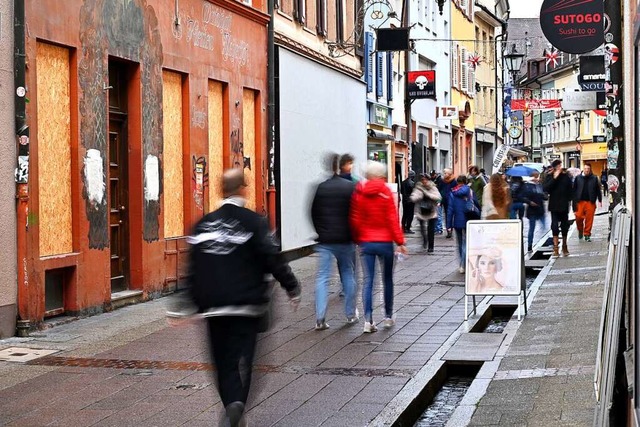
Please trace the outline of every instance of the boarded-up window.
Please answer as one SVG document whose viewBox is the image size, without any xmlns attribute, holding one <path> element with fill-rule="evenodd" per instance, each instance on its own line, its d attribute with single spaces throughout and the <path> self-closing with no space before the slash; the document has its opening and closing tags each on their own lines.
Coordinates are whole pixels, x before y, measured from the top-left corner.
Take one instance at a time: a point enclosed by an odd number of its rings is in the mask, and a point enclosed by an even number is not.
<svg viewBox="0 0 640 427">
<path fill-rule="evenodd" d="M 163 156 L 164 212 L 164 238 L 184 236 L 183 157 L 183 119 L 182 74 L 163 70 Z"/>
<path fill-rule="evenodd" d="M 256 157 L 256 116 L 255 101 L 256 95 L 255 91 L 248 89 L 243 89 L 243 139 L 243 164 L 246 181 L 248 185 L 247 190 L 247 203 L 246 207 L 255 211 L 256 205 L 256 194 L 258 194 L 256 190 L 256 172 L 259 166 Z"/>
<path fill-rule="evenodd" d="M 224 166 L 224 156 L 223 143 L 225 134 L 223 108 L 224 108 L 223 95 L 223 84 L 219 82 L 210 80 L 208 86 L 208 143 L 209 171 L 209 210 L 211 211 L 217 208 L 219 202 L 222 198 L 222 193 L 221 178 Z"/>
<path fill-rule="evenodd" d="M 36 59 L 37 75 L 37 130 L 38 169 L 39 207 L 39 249 L 41 257 L 73 252 L 72 222 L 71 165 L 70 85 L 70 57 L 68 49 L 44 43 L 37 43 L 37 55 Z"/>
</svg>

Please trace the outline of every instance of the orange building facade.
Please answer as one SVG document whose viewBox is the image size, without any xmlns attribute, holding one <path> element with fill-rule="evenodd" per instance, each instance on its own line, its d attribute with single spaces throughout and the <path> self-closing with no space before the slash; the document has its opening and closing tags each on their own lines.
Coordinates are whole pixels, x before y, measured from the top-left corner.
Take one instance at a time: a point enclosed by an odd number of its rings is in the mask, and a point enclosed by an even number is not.
<svg viewBox="0 0 640 427">
<path fill-rule="evenodd" d="M 267 90 L 267 26 L 266 1 L 241 2 L 226 0 L 87 0 L 81 1 L 25 0 L 27 116 L 29 130 L 28 155 L 19 160 L 26 178 L 19 183 L 18 226 L 18 318 L 34 325 L 51 316 L 99 313 L 130 302 L 145 300 L 176 289 L 185 275 L 187 248 L 185 237 L 196 220 L 215 208 L 221 196 L 219 182 L 223 168 L 242 167 L 250 183 L 249 206 L 262 214 L 268 211 L 265 188 L 265 158 Z"/>
</svg>

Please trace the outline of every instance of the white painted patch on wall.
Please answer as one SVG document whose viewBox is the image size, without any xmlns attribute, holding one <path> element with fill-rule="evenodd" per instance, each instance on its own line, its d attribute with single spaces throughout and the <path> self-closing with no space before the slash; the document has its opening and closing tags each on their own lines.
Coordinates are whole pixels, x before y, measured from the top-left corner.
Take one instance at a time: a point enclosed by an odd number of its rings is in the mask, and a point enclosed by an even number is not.
<svg viewBox="0 0 640 427">
<path fill-rule="evenodd" d="M 153 155 L 148 155 L 145 161 L 145 201 L 159 201 L 159 162 L 157 157 Z"/>
<path fill-rule="evenodd" d="M 105 177 L 103 167 L 103 161 L 100 154 L 100 151 L 96 149 L 89 149 L 84 160 L 84 165 L 85 181 L 87 192 L 88 201 L 98 204 L 102 204 L 104 200 L 106 184 L 105 183 Z"/>
</svg>

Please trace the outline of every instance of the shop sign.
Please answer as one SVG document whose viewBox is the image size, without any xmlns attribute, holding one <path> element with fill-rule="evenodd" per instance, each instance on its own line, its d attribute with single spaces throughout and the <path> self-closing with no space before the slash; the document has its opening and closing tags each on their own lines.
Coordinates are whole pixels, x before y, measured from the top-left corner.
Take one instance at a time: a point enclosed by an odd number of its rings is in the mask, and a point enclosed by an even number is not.
<svg viewBox="0 0 640 427">
<path fill-rule="evenodd" d="M 606 136 L 602 135 L 593 135 L 592 137 L 592 141 L 595 143 L 606 143 Z"/>
<path fill-rule="evenodd" d="M 388 108 L 385 107 L 380 105 L 374 105 L 374 123 L 378 125 L 385 126 L 389 125 L 388 124 L 389 112 Z"/>
<path fill-rule="evenodd" d="M 515 111 L 520 110 L 537 110 L 560 109 L 561 107 L 560 100 L 556 99 L 511 99 L 511 110 Z"/>
<path fill-rule="evenodd" d="M 580 152 L 571 152 L 569 153 L 568 154 L 568 158 L 571 159 L 579 159 L 580 157 Z"/>
<path fill-rule="evenodd" d="M 447 105 L 449 106 L 437 106 L 437 118 L 445 120 L 458 120 L 459 116 L 459 111 L 457 106 Z"/>
<path fill-rule="evenodd" d="M 597 108 L 597 93 L 592 91 L 577 92 L 565 91 L 561 104 L 563 110 L 568 111 L 587 111 Z"/>
<path fill-rule="evenodd" d="M 549 156 L 548 154 L 548 158 L 551 160 L 554 160 L 562 158 L 560 154 L 550 154 Z"/>
<path fill-rule="evenodd" d="M 435 70 L 424 70 L 422 71 L 408 71 L 408 78 L 407 91 L 409 99 L 423 99 L 427 98 L 436 99 L 436 74 Z"/>
<path fill-rule="evenodd" d="M 605 78 L 604 55 L 594 55 L 590 56 L 580 56 L 580 73 L 578 77 L 578 81 L 583 91 L 604 91 Z"/>
<path fill-rule="evenodd" d="M 604 2 L 600 0 L 569 1 L 565 0 L 544 0 L 540 13 L 540 24 L 544 34 L 549 42 L 557 49 L 566 53 L 579 54 L 589 52 L 594 50 L 604 43 Z"/>
</svg>

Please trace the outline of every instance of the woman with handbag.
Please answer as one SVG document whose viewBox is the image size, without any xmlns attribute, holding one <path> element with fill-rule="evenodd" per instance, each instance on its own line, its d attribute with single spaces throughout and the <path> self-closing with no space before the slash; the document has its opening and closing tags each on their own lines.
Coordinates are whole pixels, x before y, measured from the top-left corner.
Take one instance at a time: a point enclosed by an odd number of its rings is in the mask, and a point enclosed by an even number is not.
<svg viewBox="0 0 640 427">
<path fill-rule="evenodd" d="M 464 266 L 466 262 L 466 224 L 469 219 L 480 219 L 480 213 L 478 205 L 474 195 L 471 189 L 468 185 L 467 177 L 463 175 L 459 175 L 456 181 L 456 185 L 452 190 L 449 198 L 447 218 L 451 218 L 450 224 L 455 231 L 459 261 L 459 267 L 458 272 L 462 275 L 465 271 Z"/>
<path fill-rule="evenodd" d="M 416 185 L 410 197 L 415 206 L 415 213 L 420 225 L 420 229 L 423 240 L 423 249 L 427 249 L 427 253 L 434 253 L 434 243 L 435 229 L 438 217 L 437 207 L 441 199 L 440 192 L 434 183 L 430 180 L 428 175 L 424 174 L 420 174 L 420 180 Z M 425 222 L 427 226 L 425 231 Z"/>
<path fill-rule="evenodd" d="M 484 190 L 481 217 L 483 219 L 509 219 L 511 208 L 511 197 L 509 187 L 500 174 L 496 173 L 491 176 L 487 185 Z"/>
</svg>

